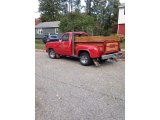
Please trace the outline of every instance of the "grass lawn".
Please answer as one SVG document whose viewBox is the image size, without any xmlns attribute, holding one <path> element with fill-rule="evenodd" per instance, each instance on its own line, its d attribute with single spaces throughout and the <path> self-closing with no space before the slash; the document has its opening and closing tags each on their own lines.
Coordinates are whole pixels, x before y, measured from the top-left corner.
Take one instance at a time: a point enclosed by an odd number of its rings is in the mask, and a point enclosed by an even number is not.
<svg viewBox="0 0 160 120">
<path fill-rule="evenodd" d="M 125 42 L 121 42 L 120 45 L 121 49 L 125 49 Z"/>
<path fill-rule="evenodd" d="M 35 42 L 35 49 L 38 49 L 45 50 L 45 45 L 42 41 L 41 39 L 36 39 Z"/>
</svg>

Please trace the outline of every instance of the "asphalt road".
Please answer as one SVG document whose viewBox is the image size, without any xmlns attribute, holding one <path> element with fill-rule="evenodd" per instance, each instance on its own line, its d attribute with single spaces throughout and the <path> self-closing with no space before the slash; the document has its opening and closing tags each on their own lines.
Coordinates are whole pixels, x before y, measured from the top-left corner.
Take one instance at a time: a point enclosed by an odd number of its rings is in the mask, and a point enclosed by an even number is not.
<svg viewBox="0 0 160 120">
<path fill-rule="evenodd" d="M 35 59 L 36 59 L 35 64 L 35 69 L 36 75 L 35 73 L 36 84 L 35 89 L 36 87 L 35 93 L 36 91 L 35 106 L 36 112 L 35 114 L 36 120 L 124 120 L 125 118 L 125 61 L 111 62 L 111 61 L 104 63 L 99 67 L 89 66 L 87 67 L 80 65 L 78 60 L 74 59 L 65 58 L 59 59 L 50 59 L 47 54 L 48 53 L 42 52 L 36 52 Z"/>
</svg>

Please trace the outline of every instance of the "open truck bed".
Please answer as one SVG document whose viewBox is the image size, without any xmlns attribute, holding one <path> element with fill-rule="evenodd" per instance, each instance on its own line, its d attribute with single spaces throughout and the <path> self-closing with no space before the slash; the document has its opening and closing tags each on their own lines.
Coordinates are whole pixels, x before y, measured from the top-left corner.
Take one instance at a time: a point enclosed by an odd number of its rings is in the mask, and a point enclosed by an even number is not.
<svg viewBox="0 0 160 120">
<path fill-rule="evenodd" d="M 75 37 L 74 43 L 75 41 L 75 47 L 76 47 L 80 45 L 90 45 L 97 46 L 102 53 L 103 54 L 115 53 L 120 51 L 120 38 L 117 36 L 109 36 L 105 37 L 101 36 L 86 36 L 82 37 Z"/>
</svg>

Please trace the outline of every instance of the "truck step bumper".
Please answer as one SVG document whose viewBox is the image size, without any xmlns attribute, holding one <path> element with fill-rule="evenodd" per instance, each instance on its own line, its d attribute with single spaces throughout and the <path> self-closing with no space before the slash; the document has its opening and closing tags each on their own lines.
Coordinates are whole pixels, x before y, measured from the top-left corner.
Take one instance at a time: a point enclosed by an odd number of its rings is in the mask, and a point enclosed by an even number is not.
<svg viewBox="0 0 160 120">
<path fill-rule="evenodd" d="M 113 59 L 120 58 L 122 56 L 122 52 L 117 52 L 119 53 L 115 53 L 106 55 L 102 55 L 101 59 L 103 60 L 108 59 Z"/>
</svg>

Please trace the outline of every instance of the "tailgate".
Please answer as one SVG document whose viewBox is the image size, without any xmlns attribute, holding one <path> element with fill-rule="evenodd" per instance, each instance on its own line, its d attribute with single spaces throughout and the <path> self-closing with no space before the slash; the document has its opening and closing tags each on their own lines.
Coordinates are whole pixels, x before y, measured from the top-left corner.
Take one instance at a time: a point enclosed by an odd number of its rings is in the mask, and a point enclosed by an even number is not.
<svg viewBox="0 0 160 120">
<path fill-rule="evenodd" d="M 105 53 L 110 53 L 119 52 L 120 47 L 119 46 L 119 42 L 117 41 L 113 41 L 115 42 L 105 42 Z"/>
</svg>

